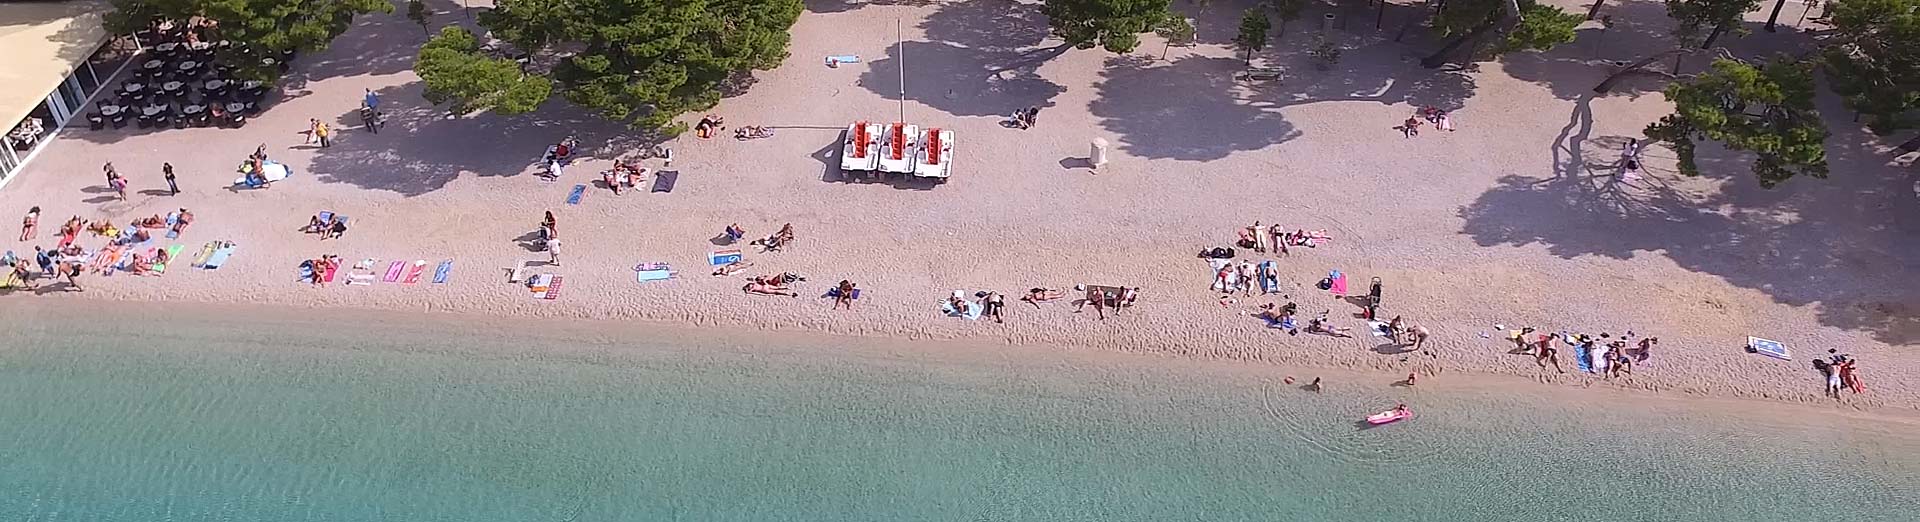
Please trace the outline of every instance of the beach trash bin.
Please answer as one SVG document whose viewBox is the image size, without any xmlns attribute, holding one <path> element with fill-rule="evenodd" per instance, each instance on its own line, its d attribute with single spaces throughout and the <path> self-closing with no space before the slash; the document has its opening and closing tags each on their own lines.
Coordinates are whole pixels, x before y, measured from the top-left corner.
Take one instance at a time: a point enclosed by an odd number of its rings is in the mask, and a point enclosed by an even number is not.
<svg viewBox="0 0 1920 522">
<path fill-rule="evenodd" d="M 1089 158 L 1089 162 L 1093 169 L 1097 169 L 1107 163 L 1109 144 L 1104 138 L 1094 138 L 1091 143 L 1091 148 Z"/>
<path fill-rule="evenodd" d="M 1320 29 L 1324 31 L 1333 29 L 1335 22 L 1337 16 L 1333 13 L 1327 13 L 1323 15 Z"/>
</svg>

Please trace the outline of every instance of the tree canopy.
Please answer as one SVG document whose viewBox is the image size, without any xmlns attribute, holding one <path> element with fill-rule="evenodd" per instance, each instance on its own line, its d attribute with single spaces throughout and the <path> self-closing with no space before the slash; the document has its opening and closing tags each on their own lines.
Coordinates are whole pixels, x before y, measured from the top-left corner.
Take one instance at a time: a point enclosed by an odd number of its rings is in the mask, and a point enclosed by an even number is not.
<svg viewBox="0 0 1920 522">
<path fill-rule="evenodd" d="M 1740 34 L 1746 31 L 1739 24 L 1744 14 L 1758 8 L 1762 0 L 1666 0 L 1667 13 L 1678 23 L 1673 33 L 1684 42 L 1700 41 L 1702 48 L 1711 47 L 1720 35 L 1730 29 Z M 1711 28 L 1704 40 L 1700 40 L 1702 30 Z"/>
<path fill-rule="evenodd" d="M 485 110 L 501 114 L 518 114 L 532 111 L 551 96 L 552 82 L 546 78 L 523 73 L 518 63 L 509 59 L 497 58 L 482 52 L 474 35 L 460 27 L 448 26 L 421 48 L 414 67 L 425 83 L 425 98 L 434 104 L 453 102 L 452 112 L 457 114 Z"/>
<path fill-rule="evenodd" d="M 1831 86 L 1844 97 L 1849 108 L 1869 116 L 1869 126 L 1877 133 L 1888 133 L 1914 125 L 1909 115 L 1920 106 L 1920 0 L 1840 0 L 1833 6 L 1829 19 L 1834 28 L 1834 36 L 1824 50 L 1823 56 Z"/>
<path fill-rule="evenodd" d="M 1813 63 L 1782 58 L 1760 66 L 1727 59 L 1715 60 L 1710 69 L 1689 81 L 1668 85 L 1664 96 L 1675 105 L 1675 112 L 1646 128 L 1647 136 L 1670 144 L 1677 153 L 1682 174 L 1699 175 L 1695 155 L 1695 140 L 1717 141 L 1729 149 L 1754 152 L 1759 156 L 1752 169 L 1762 186 L 1770 188 L 1798 174 L 1823 178 L 1829 173 L 1823 144 L 1828 132 L 1813 106 L 1814 82 L 1812 77 Z"/>
<path fill-rule="evenodd" d="M 684 126 L 670 124 L 677 115 L 712 107 L 720 100 L 722 88 L 742 72 L 776 67 L 787 55 L 789 31 L 802 10 L 802 0 L 499 0 L 494 9 L 481 13 L 479 23 L 500 38 L 535 56 L 535 63 L 550 57 L 554 65 L 538 74 L 550 77 L 568 101 L 597 111 L 606 117 L 638 127 L 675 131 Z M 423 79 L 446 71 L 420 71 Z"/>
<path fill-rule="evenodd" d="M 1272 25 L 1271 21 L 1259 6 L 1245 10 L 1239 26 L 1239 32 L 1234 41 L 1236 47 L 1246 52 L 1247 62 L 1251 62 L 1252 54 L 1264 48 L 1268 39 L 1268 32 Z"/>
<path fill-rule="evenodd" d="M 1431 20 L 1433 26 L 1442 36 L 1454 38 L 1451 42 L 1425 62 L 1436 67 L 1444 57 L 1454 49 L 1491 32 L 1501 32 L 1503 22 L 1511 25 L 1503 31 L 1504 35 L 1484 50 L 1490 55 L 1529 50 L 1542 51 L 1575 40 L 1575 27 L 1585 20 L 1581 16 L 1568 13 L 1558 7 L 1540 4 L 1533 0 L 1453 0 Z M 1518 7 L 1517 17 L 1510 17 L 1506 10 Z"/>
<path fill-rule="evenodd" d="M 1132 52 L 1139 45 L 1139 34 L 1148 32 L 1162 25 L 1163 21 L 1170 16 L 1170 0 L 1046 0 L 1042 11 L 1048 18 L 1052 33 L 1077 49 L 1090 49 L 1098 46 L 1115 53 Z"/>
<path fill-rule="evenodd" d="M 279 66 L 262 64 L 262 58 L 276 58 L 286 51 L 309 52 L 324 49 L 331 41 L 349 28 L 355 16 L 374 12 L 387 13 L 394 8 L 387 0 L 336 0 L 314 1 L 262 0 L 112 0 L 113 11 L 105 17 L 106 26 L 114 33 L 127 34 L 147 29 L 156 21 L 169 20 L 182 24 L 196 15 L 218 23 L 209 30 L 213 39 L 227 40 L 236 44 L 216 50 L 216 60 L 234 68 L 236 76 L 270 81 L 281 74 Z"/>
</svg>

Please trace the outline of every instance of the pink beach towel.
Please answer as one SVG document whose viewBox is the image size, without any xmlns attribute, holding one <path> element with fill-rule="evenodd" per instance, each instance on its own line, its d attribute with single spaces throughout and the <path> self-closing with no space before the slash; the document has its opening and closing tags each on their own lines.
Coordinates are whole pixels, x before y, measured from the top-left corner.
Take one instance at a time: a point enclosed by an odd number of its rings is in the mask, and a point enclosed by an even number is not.
<svg viewBox="0 0 1920 522">
<path fill-rule="evenodd" d="M 390 265 L 388 270 L 381 281 L 388 283 L 394 283 L 401 277 L 402 271 L 408 263 L 401 261 L 394 261 Z"/>
<path fill-rule="evenodd" d="M 1332 283 L 1329 291 L 1334 295 L 1344 297 L 1347 293 L 1347 278 L 1344 273 L 1336 272 L 1332 279 Z"/>
</svg>

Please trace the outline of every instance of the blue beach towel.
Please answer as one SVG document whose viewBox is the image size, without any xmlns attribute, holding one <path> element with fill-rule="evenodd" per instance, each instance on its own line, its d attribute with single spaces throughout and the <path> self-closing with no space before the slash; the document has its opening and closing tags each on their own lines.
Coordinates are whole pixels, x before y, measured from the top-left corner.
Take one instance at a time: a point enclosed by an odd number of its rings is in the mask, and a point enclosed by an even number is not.
<svg viewBox="0 0 1920 522">
<path fill-rule="evenodd" d="M 845 64 L 860 63 L 860 58 L 856 55 L 846 54 L 848 55 L 830 55 L 823 58 L 823 63 L 830 67 L 836 66 L 838 64 Z"/>
<path fill-rule="evenodd" d="M 566 203 L 570 205 L 575 205 L 579 204 L 586 190 L 586 185 L 576 185 L 572 190 L 570 194 L 566 199 Z"/>
<path fill-rule="evenodd" d="M 837 288 L 829 288 L 826 293 L 821 297 L 825 298 L 835 298 L 839 297 L 839 289 Z M 860 299 L 862 289 L 858 288 L 854 288 L 851 293 L 852 294 L 851 299 L 857 300 Z"/>
<path fill-rule="evenodd" d="M 1578 369 L 1582 372 L 1589 373 L 1593 373 L 1593 367 L 1592 363 L 1591 352 L 1586 345 L 1576 345 L 1576 360 Z"/>
<path fill-rule="evenodd" d="M 447 260 L 440 263 L 437 267 L 432 280 L 433 284 L 445 284 L 450 276 L 450 272 L 453 267 L 454 260 Z"/>
<path fill-rule="evenodd" d="M 955 311 L 950 302 L 942 301 L 941 308 L 944 314 L 950 317 L 963 317 L 970 320 L 978 320 L 982 313 L 984 307 L 980 304 L 969 301 L 963 302 L 966 306 L 965 310 L 961 311 Z"/>
<path fill-rule="evenodd" d="M 1263 293 L 1274 293 L 1278 291 L 1278 286 L 1275 262 L 1270 260 L 1266 260 L 1261 262 L 1258 266 L 1258 277 Z"/>
</svg>

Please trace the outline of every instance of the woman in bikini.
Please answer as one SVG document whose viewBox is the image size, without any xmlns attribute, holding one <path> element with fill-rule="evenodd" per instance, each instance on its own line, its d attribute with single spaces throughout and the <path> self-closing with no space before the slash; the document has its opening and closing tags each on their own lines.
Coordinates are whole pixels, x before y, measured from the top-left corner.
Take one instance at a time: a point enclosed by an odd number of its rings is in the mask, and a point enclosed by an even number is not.
<svg viewBox="0 0 1920 522">
<path fill-rule="evenodd" d="M 39 206 L 34 206 L 29 211 L 24 218 L 19 241 L 27 241 L 35 239 L 37 235 L 37 224 L 41 210 Z"/>
</svg>

